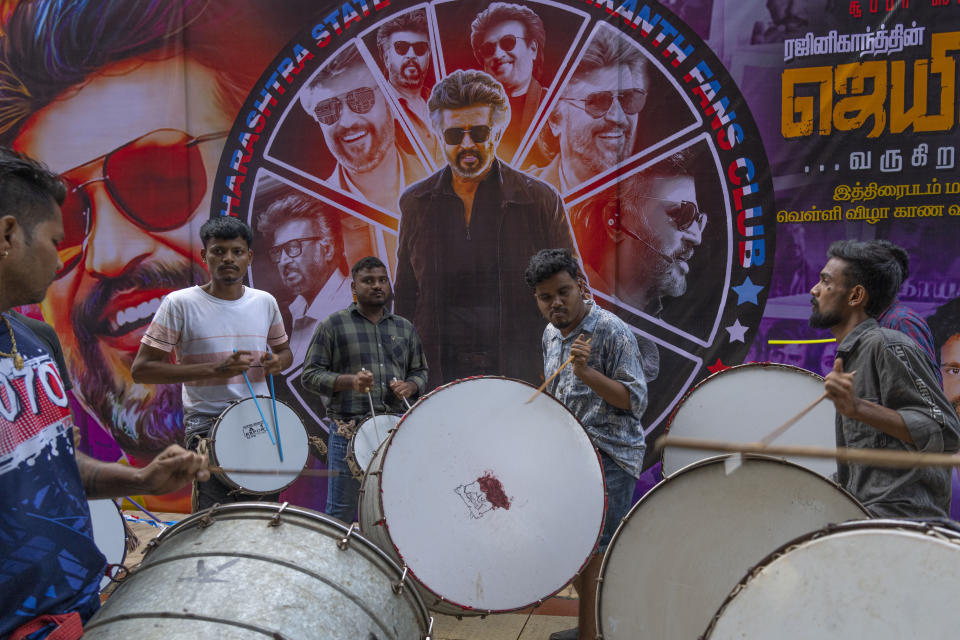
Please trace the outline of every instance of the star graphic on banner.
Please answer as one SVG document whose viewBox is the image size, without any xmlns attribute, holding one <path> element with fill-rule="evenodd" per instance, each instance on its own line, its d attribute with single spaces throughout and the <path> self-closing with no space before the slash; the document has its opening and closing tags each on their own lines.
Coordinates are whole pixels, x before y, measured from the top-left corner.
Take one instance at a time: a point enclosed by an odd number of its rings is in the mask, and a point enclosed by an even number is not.
<svg viewBox="0 0 960 640">
<path fill-rule="evenodd" d="M 763 290 L 763 286 L 757 285 L 752 282 L 749 276 L 747 276 L 741 285 L 730 287 L 737 293 L 738 299 L 737 305 L 745 304 L 745 302 L 750 302 L 754 304 L 758 304 L 758 293 Z"/>
<path fill-rule="evenodd" d="M 738 342 L 745 343 L 745 334 L 750 328 L 740 324 L 739 319 L 736 319 L 733 325 L 725 327 L 730 336 L 730 342 Z"/>
<path fill-rule="evenodd" d="M 707 367 L 711 374 L 714 374 L 732 367 L 725 365 L 719 357 L 714 364 Z"/>
</svg>

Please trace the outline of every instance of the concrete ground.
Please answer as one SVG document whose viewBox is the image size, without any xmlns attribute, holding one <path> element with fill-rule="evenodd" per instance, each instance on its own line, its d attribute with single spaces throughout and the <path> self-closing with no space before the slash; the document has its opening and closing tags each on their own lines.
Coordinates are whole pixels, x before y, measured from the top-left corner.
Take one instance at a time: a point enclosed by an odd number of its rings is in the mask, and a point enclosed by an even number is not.
<svg viewBox="0 0 960 640">
<path fill-rule="evenodd" d="M 568 586 L 556 596 L 549 599 L 531 614 L 530 610 L 514 613 L 475 617 L 458 618 L 434 613 L 434 629 L 433 640 L 546 640 L 552 632 L 563 630 L 576 625 L 577 602 L 575 592 Z M 133 510 L 124 510 L 126 520 L 137 540 L 135 548 L 128 551 L 124 564 L 131 569 L 140 563 L 149 541 L 160 534 L 160 528 L 152 525 L 150 520 L 141 512 Z M 181 520 L 185 514 L 173 513 L 155 513 L 159 519 L 169 522 Z"/>
</svg>

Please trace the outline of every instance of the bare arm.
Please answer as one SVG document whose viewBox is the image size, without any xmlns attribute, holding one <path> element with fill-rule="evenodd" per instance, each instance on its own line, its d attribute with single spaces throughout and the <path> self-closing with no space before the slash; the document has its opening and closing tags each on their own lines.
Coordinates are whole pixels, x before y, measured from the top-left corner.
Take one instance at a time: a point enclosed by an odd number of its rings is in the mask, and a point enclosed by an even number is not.
<svg viewBox="0 0 960 640">
<path fill-rule="evenodd" d="M 114 498 L 137 494 L 162 494 L 175 491 L 195 479 L 205 481 L 209 479 L 206 458 L 184 449 L 178 445 L 170 445 L 145 467 L 138 468 L 116 463 L 101 462 L 77 451 L 76 459 L 82 482 L 88 498 Z"/>
<path fill-rule="evenodd" d="M 253 359 L 249 351 L 236 351 L 224 360 L 218 363 L 178 364 L 168 361 L 169 354 L 165 351 L 145 344 L 141 344 L 131 368 L 131 372 L 134 382 L 141 384 L 169 384 L 198 381 L 213 378 L 227 378 L 246 371 L 252 364 Z M 286 349 L 288 365 L 292 357 L 288 345 L 283 345 Z"/>
<path fill-rule="evenodd" d="M 580 334 L 571 347 L 572 363 L 574 374 L 606 402 L 620 409 L 630 410 L 630 395 L 626 385 L 605 375 L 587 364 L 590 352 L 590 343 Z"/>
</svg>

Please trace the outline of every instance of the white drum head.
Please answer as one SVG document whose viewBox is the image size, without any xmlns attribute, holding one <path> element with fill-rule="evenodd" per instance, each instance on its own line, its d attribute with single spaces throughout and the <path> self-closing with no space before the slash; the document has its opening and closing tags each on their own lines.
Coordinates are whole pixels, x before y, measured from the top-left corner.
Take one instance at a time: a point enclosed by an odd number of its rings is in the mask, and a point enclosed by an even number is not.
<svg viewBox="0 0 960 640">
<path fill-rule="evenodd" d="M 275 475 L 228 472 L 220 475 L 248 493 L 273 493 L 282 490 L 294 482 L 306 463 L 308 455 L 308 441 L 306 431 L 298 415 L 286 404 L 277 399 L 276 407 L 283 458 L 281 462 L 278 451 L 267 432 L 267 428 L 274 434 L 274 421 L 272 401 L 269 397 L 258 396 L 258 401 L 267 421 L 265 425 L 252 398 L 232 403 L 219 417 L 211 432 L 212 456 L 217 465 L 229 469 L 260 470 L 273 470 L 287 472 Z"/>
<path fill-rule="evenodd" d="M 703 380 L 685 396 L 670 419 L 665 432 L 672 436 L 707 439 L 743 443 L 756 442 L 790 419 L 823 394 L 823 378 L 813 373 L 793 366 L 767 363 L 752 363 L 726 369 Z M 773 442 L 778 445 L 794 445 L 836 448 L 835 410 L 831 402 L 823 401 Z M 717 455 L 713 452 L 666 446 L 662 455 L 662 472 L 665 478 L 692 463 Z M 837 470 L 836 461 L 811 458 L 786 458 L 829 479 Z"/>
<path fill-rule="evenodd" d="M 905 638 L 955 638 L 960 628 L 960 610 L 956 603 L 956 592 L 960 579 L 960 536 L 956 532 L 903 521 L 875 521 L 850 524 L 802 541 L 795 541 L 768 559 L 743 582 L 741 588 L 727 600 L 704 637 L 713 640 L 764 640 L 839 639 L 901 640 Z"/>
<path fill-rule="evenodd" d="M 739 468 L 727 476 L 723 458 L 709 460 L 687 468 L 657 485 L 635 505 L 616 532 L 603 560 L 597 610 L 599 627 L 605 640 L 635 640 L 639 638 L 689 639 L 699 637 L 735 582 L 769 553 L 791 539 L 833 523 L 869 517 L 856 500 L 833 483 L 809 470 L 778 459 L 746 456 Z"/>
<path fill-rule="evenodd" d="M 126 531 L 122 514 L 116 503 L 109 499 L 88 500 L 92 523 L 94 541 L 97 547 L 105 557 L 108 564 L 122 564 L 126 555 Z M 100 589 L 104 589 L 111 581 L 107 576 L 101 580 Z"/>
<path fill-rule="evenodd" d="M 361 423 L 352 440 L 352 450 L 356 463 L 361 470 L 365 471 L 369 465 L 376 451 L 383 442 L 385 442 L 390 432 L 400 421 L 403 416 L 394 414 L 381 414 L 367 418 Z"/>
<path fill-rule="evenodd" d="M 550 596 L 568 583 L 589 558 L 599 538 L 605 501 L 602 469 L 597 452 L 579 422 L 567 408 L 550 395 L 540 394 L 532 403 L 525 403 L 536 389 L 525 383 L 504 378 L 482 377 L 453 382 L 430 393 L 409 410 L 382 452 L 381 503 L 387 532 L 402 560 L 426 589 L 460 607 L 492 612 L 517 610 Z"/>
</svg>

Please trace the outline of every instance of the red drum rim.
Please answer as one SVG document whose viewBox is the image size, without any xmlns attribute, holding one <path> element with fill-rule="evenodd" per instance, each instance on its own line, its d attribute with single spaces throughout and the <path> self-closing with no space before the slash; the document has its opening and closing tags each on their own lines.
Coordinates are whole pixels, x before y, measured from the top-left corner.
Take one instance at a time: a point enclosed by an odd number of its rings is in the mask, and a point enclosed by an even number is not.
<svg viewBox="0 0 960 640">
<path fill-rule="evenodd" d="M 481 609 L 459 603 L 440 594 L 419 578 L 415 570 L 407 564 L 403 554 L 393 541 L 388 520 L 384 519 L 379 525 L 384 527 L 387 536 L 401 563 L 417 581 L 418 585 L 440 602 L 459 608 L 465 613 L 475 613 L 481 615 L 507 613 L 538 606 L 545 600 L 562 591 L 567 585 L 563 585 L 541 598 L 513 607 L 498 609 Z M 538 388 L 526 381 L 504 376 L 481 375 L 458 379 L 437 387 L 419 398 L 404 415 L 403 419 L 398 423 L 393 432 L 384 444 L 383 460 L 385 464 L 396 435 L 407 422 L 407 418 L 428 398 L 443 390 L 467 382 L 478 380 L 502 380 L 518 383 L 529 387 L 533 392 Z M 575 414 L 553 395 L 544 390 L 540 393 L 547 396 L 566 411 L 591 445 L 601 470 L 601 479 L 603 487 L 603 514 L 607 512 L 607 492 L 605 480 L 602 471 L 602 461 L 599 451 Z M 578 577 L 594 555 L 602 533 L 602 523 L 593 542 L 592 550 L 570 578 Z M 377 502 L 382 515 L 384 513 L 383 492 L 383 483 L 378 486 Z"/>
</svg>

